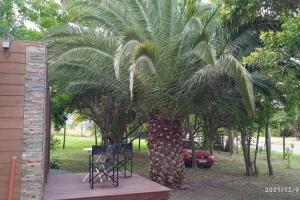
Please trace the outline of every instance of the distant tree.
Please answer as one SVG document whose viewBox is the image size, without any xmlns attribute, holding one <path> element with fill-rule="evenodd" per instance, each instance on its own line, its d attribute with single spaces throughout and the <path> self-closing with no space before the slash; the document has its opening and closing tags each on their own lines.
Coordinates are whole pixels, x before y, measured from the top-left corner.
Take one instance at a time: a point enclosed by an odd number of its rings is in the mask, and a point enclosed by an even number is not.
<svg viewBox="0 0 300 200">
<path fill-rule="evenodd" d="M 74 18 L 74 14 L 71 12 L 65 12 L 65 11 L 60 3 L 54 0 L 0 0 L 0 38 L 16 39 L 23 40 L 43 40 L 43 32 L 50 28 L 67 22 Z"/>
</svg>

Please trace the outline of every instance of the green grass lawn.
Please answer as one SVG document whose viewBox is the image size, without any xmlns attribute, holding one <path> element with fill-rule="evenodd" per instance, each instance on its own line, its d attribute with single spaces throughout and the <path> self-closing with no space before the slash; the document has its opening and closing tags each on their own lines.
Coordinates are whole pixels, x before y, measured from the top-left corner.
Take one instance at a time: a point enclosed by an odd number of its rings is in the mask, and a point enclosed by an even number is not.
<svg viewBox="0 0 300 200">
<path fill-rule="evenodd" d="M 282 160 L 282 153 L 273 152 L 272 156 L 272 160 L 275 176 L 267 176 L 267 164 L 265 152 L 258 153 L 258 161 L 259 175 L 256 177 L 248 177 L 244 176 L 245 169 L 241 149 L 239 154 L 229 155 L 229 153 L 216 151 L 214 155 L 215 157 L 215 163 L 211 169 L 186 168 L 184 184 L 191 186 L 190 190 L 173 189 L 171 193 L 171 199 L 178 200 L 183 200 L 198 199 L 199 195 L 206 199 L 264 199 L 298 199 L 294 197 L 300 194 L 292 193 L 265 193 L 264 188 L 271 186 L 295 186 L 300 187 L 300 155 L 294 153 L 292 160 L 292 169 L 286 169 L 286 160 Z M 51 159 L 59 162 L 62 169 L 73 172 L 88 172 L 88 153 L 82 150 L 88 148 L 94 144 L 94 137 L 85 137 L 67 136 L 66 144 L 66 148 L 62 150 L 62 143 L 56 149 L 51 151 Z M 143 139 L 141 143 L 141 151 L 138 151 L 138 141 L 136 140 L 133 144 L 134 151 L 133 156 L 133 172 L 148 177 L 148 161 L 147 146 Z M 62 140 L 62 135 L 55 135 L 56 138 Z"/>
<path fill-rule="evenodd" d="M 90 148 L 95 142 L 93 137 L 68 136 L 67 135 L 65 149 L 62 148 L 62 139 L 63 139 L 62 135 L 55 135 L 55 138 L 59 139 L 61 142 L 55 149 L 51 151 L 51 159 L 57 161 L 60 165 L 61 169 L 68 171 L 75 172 L 84 172 L 88 171 L 88 152 L 83 150 L 85 148 Z M 147 156 L 147 147 L 145 141 L 141 139 L 141 151 L 138 151 L 138 139 L 133 144 L 134 153 L 133 154 L 134 158 L 133 163 L 134 168 L 133 169 L 136 173 L 145 174 L 148 172 L 147 165 L 148 165 Z"/>
<path fill-rule="evenodd" d="M 73 172 L 82 172 L 87 171 L 88 167 L 88 153 L 82 149 L 91 147 L 94 143 L 94 138 L 92 137 L 67 136 L 65 149 L 62 149 L 62 144 L 59 144 L 57 148 L 51 152 L 51 159 L 59 162 L 62 169 Z M 210 171 L 216 171 L 222 173 L 229 174 L 242 175 L 244 172 L 244 163 L 242 155 L 242 150 L 239 154 L 235 154 L 231 156 L 225 152 L 215 152 L 215 164 Z M 300 176 L 300 155 L 294 154 L 292 158 L 292 169 L 286 169 L 287 161 L 282 159 L 282 153 L 272 152 L 272 161 L 274 169 L 275 175 L 281 178 L 287 178 L 293 180 L 297 182 L 298 178 L 294 175 Z M 133 144 L 134 154 L 134 172 L 147 176 L 148 168 L 148 159 L 147 148 L 145 140 L 141 140 L 141 151 L 138 151 L 138 140 L 135 140 Z M 258 160 L 259 176 L 265 176 L 267 173 L 267 165 L 265 152 L 260 152 L 262 153 L 258 153 Z M 62 135 L 55 135 L 55 137 L 62 141 Z"/>
</svg>

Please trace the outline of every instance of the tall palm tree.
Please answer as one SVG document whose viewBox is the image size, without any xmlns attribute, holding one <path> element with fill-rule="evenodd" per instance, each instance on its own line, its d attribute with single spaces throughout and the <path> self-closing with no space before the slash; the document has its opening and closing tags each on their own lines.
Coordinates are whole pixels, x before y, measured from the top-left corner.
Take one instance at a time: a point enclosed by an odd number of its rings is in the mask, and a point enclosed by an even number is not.
<svg viewBox="0 0 300 200">
<path fill-rule="evenodd" d="M 53 29 L 48 36 L 50 69 L 53 75 L 53 80 L 69 83 L 88 83 L 89 87 L 96 85 L 111 88 L 120 95 L 129 95 L 133 102 L 138 102 L 144 112 L 149 113 L 148 130 L 148 144 L 150 155 L 150 179 L 165 185 L 181 185 L 184 169 L 181 143 L 182 139 L 181 120 L 186 114 L 187 101 L 188 97 L 186 90 L 205 83 L 221 74 L 231 77 L 239 89 L 245 106 L 251 116 L 254 111 L 254 101 L 250 74 L 239 62 L 236 56 L 243 49 L 248 49 L 251 43 L 248 39 L 249 34 L 242 34 L 229 41 L 218 39 L 225 37 L 221 35 L 216 15 L 220 6 L 198 0 L 165 0 L 161 1 L 143 0 L 127 0 L 121 1 L 104 0 L 83 2 L 78 0 L 71 4 L 70 8 L 78 10 L 80 16 L 76 24 L 71 24 Z M 222 48 L 216 48 L 220 44 Z"/>
</svg>

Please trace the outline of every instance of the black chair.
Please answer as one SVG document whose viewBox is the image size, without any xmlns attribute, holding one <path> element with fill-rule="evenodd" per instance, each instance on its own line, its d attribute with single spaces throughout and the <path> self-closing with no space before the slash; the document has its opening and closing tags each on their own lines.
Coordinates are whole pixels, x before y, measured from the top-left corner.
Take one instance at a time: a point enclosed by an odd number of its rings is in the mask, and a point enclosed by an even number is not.
<svg viewBox="0 0 300 200">
<path fill-rule="evenodd" d="M 132 176 L 132 143 L 127 143 L 129 144 L 119 144 L 118 147 L 118 154 L 119 152 L 118 159 L 119 159 L 118 166 L 118 170 L 126 177 L 124 178 L 128 178 Z M 127 176 L 127 171 L 128 169 L 130 173 L 131 174 Z"/>
<path fill-rule="evenodd" d="M 89 180 L 90 188 L 92 189 L 94 188 L 94 184 L 100 181 L 101 183 L 103 177 L 112 181 L 113 185 L 117 187 L 119 184 L 118 175 L 119 177 L 118 170 L 119 163 L 118 152 L 118 145 L 109 145 L 107 146 L 92 146 L 92 151 L 90 156 L 89 157 Z"/>
</svg>

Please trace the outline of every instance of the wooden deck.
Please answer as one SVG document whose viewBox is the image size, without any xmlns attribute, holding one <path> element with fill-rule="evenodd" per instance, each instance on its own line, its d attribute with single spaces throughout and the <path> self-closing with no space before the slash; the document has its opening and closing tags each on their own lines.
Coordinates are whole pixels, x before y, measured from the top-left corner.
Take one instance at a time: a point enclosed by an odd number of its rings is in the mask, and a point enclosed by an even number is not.
<svg viewBox="0 0 300 200">
<path fill-rule="evenodd" d="M 109 180 L 105 180 L 101 185 L 101 183 L 95 184 L 94 189 L 95 190 L 91 190 L 88 183 L 83 183 L 82 180 L 86 173 L 73 173 L 69 174 L 53 175 L 49 174 L 48 179 L 48 183 L 46 184 L 44 189 L 43 200 L 165 200 L 169 199 L 169 193 L 170 189 L 166 187 L 160 185 L 156 183 L 145 178 L 135 174 L 130 178 L 119 178 L 119 187 L 114 187 Z"/>
</svg>

